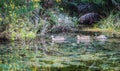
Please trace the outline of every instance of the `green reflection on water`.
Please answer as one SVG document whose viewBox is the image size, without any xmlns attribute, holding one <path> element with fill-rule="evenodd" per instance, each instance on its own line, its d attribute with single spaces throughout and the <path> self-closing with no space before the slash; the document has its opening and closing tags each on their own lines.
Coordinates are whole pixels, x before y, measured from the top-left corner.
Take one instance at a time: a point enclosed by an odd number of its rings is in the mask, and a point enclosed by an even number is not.
<svg viewBox="0 0 120 71">
<path fill-rule="evenodd" d="M 118 39 L 111 39 L 105 42 L 95 41 L 94 41 L 90 44 L 79 43 L 79 44 L 75 42 L 75 40 L 70 41 L 72 42 L 62 43 L 51 43 L 50 41 L 36 40 L 35 38 L 35 40 L 24 42 L 16 42 L 12 43 L 0 44 L 0 71 L 94 71 L 98 70 L 107 71 L 119 71 L 120 69 L 120 43 Z"/>
</svg>

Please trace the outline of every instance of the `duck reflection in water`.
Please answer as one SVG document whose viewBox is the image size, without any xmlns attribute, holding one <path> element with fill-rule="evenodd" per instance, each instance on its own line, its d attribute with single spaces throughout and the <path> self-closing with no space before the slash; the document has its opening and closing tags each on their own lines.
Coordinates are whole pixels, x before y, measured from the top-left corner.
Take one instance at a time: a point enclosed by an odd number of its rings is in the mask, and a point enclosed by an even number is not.
<svg viewBox="0 0 120 71">
<path fill-rule="evenodd" d="M 78 43 L 90 44 L 91 40 L 92 41 L 90 36 L 82 35 L 77 35 L 77 43 Z"/>
</svg>

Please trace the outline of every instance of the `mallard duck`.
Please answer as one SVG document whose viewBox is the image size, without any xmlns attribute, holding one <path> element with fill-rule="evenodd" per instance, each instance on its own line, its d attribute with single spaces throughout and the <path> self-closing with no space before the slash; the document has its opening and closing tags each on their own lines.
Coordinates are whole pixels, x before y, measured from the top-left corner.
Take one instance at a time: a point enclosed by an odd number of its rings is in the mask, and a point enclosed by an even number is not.
<svg viewBox="0 0 120 71">
<path fill-rule="evenodd" d="M 106 41 L 107 39 L 108 38 L 104 35 L 98 35 L 100 36 L 96 36 L 95 39 L 99 41 Z"/>
<path fill-rule="evenodd" d="M 91 40 L 90 36 L 81 35 L 77 35 L 77 43 L 81 43 L 80 42 L 87 44 L 91 42 Z"/>
<path fill-rule="evenodd" d="M 56 37 L 52 35 L 51 38 L 52 36 L 52 41 L 55 42 L 64 42 L 65 41 L 65 37 L 61 36 L 56 36 Z"/>
<path fill-rule="evenodd" d="M 90 39 L 90 36 L 81 35 L 77 35 L 77 40 L 86 39 Z"/>
<path fill-rule="evenodd" d="M 104 35 L 100 35 L 95 37 L 98 39 L 106 39 L 108 38 Z"/>
</svg>

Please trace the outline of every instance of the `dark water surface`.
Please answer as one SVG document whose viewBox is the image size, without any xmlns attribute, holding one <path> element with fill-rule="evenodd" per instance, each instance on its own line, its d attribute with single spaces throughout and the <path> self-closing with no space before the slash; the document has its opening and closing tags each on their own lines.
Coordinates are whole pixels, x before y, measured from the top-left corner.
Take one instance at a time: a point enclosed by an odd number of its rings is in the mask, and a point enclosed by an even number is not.
<svg viewBox="0 0 120 71">
<path fill-rule="evenodd" d="M 77 42 L 76 37 L 74 36 L 65 36 L 67 39 L 68 40 L 62 43 L 56 43 L 51 41 L 50 38 L 37 38 L 33 40 L 17 42 L 5 43 L 1 43 L 0 46 L 0 71 L 120 71 L 120 39 L 118 38 L 110 38 L 105 41 L 92 40 L 91 42 L 85 42 L 87 41 L 81 42 Z"/>
</svg>

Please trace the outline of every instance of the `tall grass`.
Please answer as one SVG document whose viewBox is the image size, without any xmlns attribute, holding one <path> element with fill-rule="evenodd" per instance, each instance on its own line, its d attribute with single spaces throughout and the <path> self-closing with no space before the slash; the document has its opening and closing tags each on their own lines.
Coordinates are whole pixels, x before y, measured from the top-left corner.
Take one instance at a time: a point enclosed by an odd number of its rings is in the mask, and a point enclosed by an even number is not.
<svg viewBox="0 0 120 71">
<path fill-rule="evenodd" d="M 110 15 L 99 22 L 95 25 L 94 24 L 94 29 L 95 31 L 99 31 L 103 33 L 104 34 L 108 35 L 110 37 L 120 37 L 120 13 L 115 14 L 111 13 Z"/>
<path fill-rule="evenodd" d="M 120 30 L 120 16 L 119 18 L 120 14 L 120 13 L 116 14 L 111 14 L 106 18 L 100 21 L 99 24 L 99 28 L 104 29 L 109 29 L 116 30 Z"/>
</svg>

